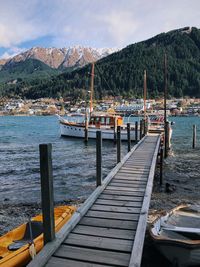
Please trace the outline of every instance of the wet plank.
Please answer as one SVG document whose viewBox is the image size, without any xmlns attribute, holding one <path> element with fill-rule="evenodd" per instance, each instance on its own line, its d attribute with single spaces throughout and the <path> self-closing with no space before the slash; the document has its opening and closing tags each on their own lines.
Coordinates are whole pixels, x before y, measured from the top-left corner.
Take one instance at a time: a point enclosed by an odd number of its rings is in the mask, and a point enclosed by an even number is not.
<svg viewBox="0 0 200 267">
<path fill-rule="evenodd" d="M 97 236 L 104 237 L 109 237 L 115 239 L 115 238 L 122 239 L 133 240 L 135 235 L 135 231 L 131 230 L 117 229 L 107 228 L 99 227 L 87 226 L 81 225 L 77 225 L 73 231 L 71 232 L 75 233 L 87 235 Z"/>
<path fill-rule="evenodd" d="M 95 248 L 110 250 L 116 251 L 127 252 L 131 252 L 133 241 L 129 240 L 117 239 L 108 238 L 104 237 L 92 236 L 88 236 L 79 234 L 71 233 L 68 238 L 64 241 L 64 244 L 73 245 L 84 247 Z"/>
<path fill-rule="evenodd" d="M 139 217 L 139 214 L 135 214 L 125 213 L 122 214 L 117 212 L 112 212 L 112 213 L 104 211 L 97 211 L 89 210 L 85 216 L 86 217 L 104 218 L 111 219 L 126 220 L 130 220 L 137 221 Z"/>
<path fill-rule="evenodd" d="M 118 229 L 136 230 L 137 223 L 134 221 L 123 220 L 107 219 L 106 217 L 104 218 L 91 218 L 86 217 L 82 218 L 79 224 L 82 225 L 92 226 L 97 227 L 108 227 Z"/>
</svg>

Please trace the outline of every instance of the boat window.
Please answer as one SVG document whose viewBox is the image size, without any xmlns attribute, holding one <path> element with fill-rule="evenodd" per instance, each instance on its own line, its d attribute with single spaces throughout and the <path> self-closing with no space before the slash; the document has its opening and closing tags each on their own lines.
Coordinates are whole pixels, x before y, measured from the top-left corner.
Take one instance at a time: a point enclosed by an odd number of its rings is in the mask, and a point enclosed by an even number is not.
<svg viewBox="0 0 200 267">
<path fill-rule="evenodd" d="M 103 117 L 101 117 L 101 123 L 104 124 L 105 122 L 105 118 Z"/>
<path fill-rule="evenodd" d="M 96 117 L 95 121 L 97 122 L 101 119 L 99 117 Z"/>
<path fill-rule="evenodd" d="M 109 125 L 110 123 L 110 118 L 106 118 L 106 125 Z"/>
</svg>

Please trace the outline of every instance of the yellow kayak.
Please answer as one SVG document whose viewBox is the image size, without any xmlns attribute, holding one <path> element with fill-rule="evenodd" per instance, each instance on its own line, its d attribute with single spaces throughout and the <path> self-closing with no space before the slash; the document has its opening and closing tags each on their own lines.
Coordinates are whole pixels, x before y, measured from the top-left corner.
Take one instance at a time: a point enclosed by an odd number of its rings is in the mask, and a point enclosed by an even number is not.
<svg viewBox="0 0 200 267">
<path fill-rule="evenodd" d="M 37 254 L 43 247 L 43 232 L 42 215 L 37 216 L 32 218 L 30 222 L 23 224 L 1 237 L 0 238 L 0 267 L 20 267 L 24 266 L 32 259 L 31 254 L 31 247 L 33 247 L 31 240 L 31 234 L 34 245 L 34 249 Z M 66 222 L 70 219 L 74 212 L 75 212 L 76 208 L 72 206 L 59 206 L 54 209 L 55 223 L 55 232 L 58 232 Z"/>
</svg>

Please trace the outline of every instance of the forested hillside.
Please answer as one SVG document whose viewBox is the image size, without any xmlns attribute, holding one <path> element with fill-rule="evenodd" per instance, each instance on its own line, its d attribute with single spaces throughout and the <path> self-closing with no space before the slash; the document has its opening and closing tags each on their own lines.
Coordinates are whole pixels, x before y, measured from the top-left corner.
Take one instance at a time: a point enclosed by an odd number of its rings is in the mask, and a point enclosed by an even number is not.
<svg viewBox="0 0 200 267">
<path fill-rule="evenodd" d="M 108 95 L 118 95 L 134 97 L 138 97 L 142 96 L 143 80 L 143 73 L 146 68 L 147 71 L 147 84 L 149 97 L 155 97 L 161 95 L 163 90 L 163 65 L 164 53 L 167 53 L 168 69 L 168 83 L 169 95 L 177 97 L 186 96 L 191 96 L 200 97 L 200 30 L 196 28 L 191 28 L 187 27 L 182 29 L 172 31 L 160 34 L 148 40 L 130 45 L 122 50 L 111 55 L 97 62 L 95 69 L 95 91 L 96 97 L 101 98 Z M 91 66 L 89 65 L 71 72 L 66 72 L 48 79 L 31 81 L 23 80 L 14 85 L 3 85 L 3 94 L 18 94 L 30 98 L 35 98 L 43 96 L 51 96 L 56 97 L 61 95 L 65 96 L 84 97 L 86 90 L 89 90 L 89 83 Z"/>
</svg>

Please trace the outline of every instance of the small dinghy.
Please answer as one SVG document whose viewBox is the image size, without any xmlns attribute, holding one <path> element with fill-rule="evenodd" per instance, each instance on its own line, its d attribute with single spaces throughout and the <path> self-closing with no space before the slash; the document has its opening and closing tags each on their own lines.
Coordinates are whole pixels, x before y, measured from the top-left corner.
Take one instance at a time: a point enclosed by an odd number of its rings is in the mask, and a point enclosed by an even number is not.
<svg viewBox="0 0 200 267">
<path fill-rule="evenodd" d="M 26 266 L 29 261 L 42 249 L 43 245 L 43 228 L 42 215 L 37 215 L 39 216 L 34 217 L 27 223 L 23 224 L 9 232 L 0 238 L 0 267 L 19 267 Z M 66 222 L 70 219 L 74 212 L 75 212 L 76 208 L 72 206 L 59 206 L 54 209 L 55 225 L 55 232 L 58 232 Z"/>
<path fill-rule="evenodd" d="M 179 267 L 194 266 L 200 266 L 200 206 L 190 205 L 182 205 L 177 207 L 165 215 L 158 218 L 153 222 L 149 229 L 151 237 L 155 243 L 156 246 L 165 257 L 171 262 L 173 266 Z"/>
</svg>

